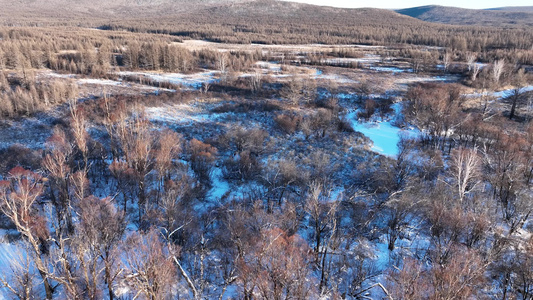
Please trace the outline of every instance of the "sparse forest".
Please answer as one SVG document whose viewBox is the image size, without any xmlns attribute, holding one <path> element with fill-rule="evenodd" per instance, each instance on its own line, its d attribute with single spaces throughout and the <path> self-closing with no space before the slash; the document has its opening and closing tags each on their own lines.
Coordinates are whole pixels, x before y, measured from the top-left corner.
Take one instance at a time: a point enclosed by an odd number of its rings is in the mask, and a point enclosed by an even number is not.
<svg viewBox="0 0 533 300">
<path fill-rule="evenodd" d="M 62 7 L 55 12 L 38 0 L 24 9 L 11 5 L 14 15 L 0 14 L 0 150 L 0 299 L 432 299 L 533 299 L 533 35 L 530 27 L 460 26 L 429 23 L 379 9 L 338 9 L 275 1 L 202 2 L 199 9 L 177 8 L 164 1 L 110 4 L 103 1 L 100 8 L 88 9 L 84 0 L 72 6 L 72 16 Z"/>
</svg>

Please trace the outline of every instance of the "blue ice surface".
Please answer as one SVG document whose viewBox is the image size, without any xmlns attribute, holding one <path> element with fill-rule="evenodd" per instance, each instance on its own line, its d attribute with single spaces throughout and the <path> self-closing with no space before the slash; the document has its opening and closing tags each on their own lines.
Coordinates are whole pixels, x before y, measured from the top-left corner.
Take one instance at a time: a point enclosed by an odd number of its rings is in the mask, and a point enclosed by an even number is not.
<svg viewBox="0 0 533 300">
<path fill-rule="evenodd" d="M 348 119 L 351 120 L 351 123 L 354 130 L 360 132 L 372 140 L 373 144 L 371 149 L 375 152 L 392 157 L 396 157 L 399 153 L 398 143 L 401 136 L 411 137 L 413 138 L 419 135 L 419 131 L 414 128 L 406 129 L 402 129 L 391 124 L 392 121 L 374 122 L 359 122 L 357 119 L 357 113 L 353 112 L 348 115 Z"/>
<path fill-rule="evenodd" d="M 493 95 L 494 96 L 498 98 L 503 99 L 512 96 L 513 92 L 514 94 L 514 89 L 509 89 L 498 92 L 494 92 Z M 523 93 L 528 92 L 533 90 L 533 86 L 527 86 L 520 89 L 520 93 Z"/>
<path fill-rule="evenodd" d="M 396 67 L 391 67 L 383 66 L 385 67 L 379 66 L 373 66 L 369 68 L 372 70 L 374 70 L 380 72 L 390 72 L 395 74 L 400 73 L 408 72 L 412 73 L 414 71 L 411 69 L 403 69 Z"/>
</svg>

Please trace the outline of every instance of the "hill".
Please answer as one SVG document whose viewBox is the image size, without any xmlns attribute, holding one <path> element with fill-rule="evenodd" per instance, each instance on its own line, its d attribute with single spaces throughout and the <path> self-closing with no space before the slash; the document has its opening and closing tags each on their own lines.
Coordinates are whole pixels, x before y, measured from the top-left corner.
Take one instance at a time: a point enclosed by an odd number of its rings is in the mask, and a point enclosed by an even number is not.
<svg viewBox="0 0 533 300">
<path fill-rule="evenodd" d="M 4 0 L 0 0 L 0 4 L 2 8 L 0 11 L 0 21 L 5 24 L 24 24 L 33 21 L 34 24 L 58 24 L 63 25 L 64 23 L 77 22 L 84 24 L 98 23 L 104 20 L 134 19 L 145 18 L 154 18 L 174 16 L 174 17 L 184 13 L 188 13 L 216 6 L 225 5 L 229 3 L 235 4 L 254 1 L 254 0 L 142 0 L 117 0 L 113 1 L 107 0 L 78 0 L 74 1 L 64 0 L 16 0 L 12 1 Z"/>
<path fill-rule="evenodd" d="M 389 10 L 368 8 L 354 9 L 329 7 L 273 0 L 138 0 L 134 1 L 84 0 L 73 1 L 61 0 L 0 0 L 0 4 L 4 8 L 0 12 L 0 25 L 14 26 L 51 27 L 84 27 L 177 36 L 176 40 L 185 39 L 203 39 L 217 42 L 238 43 L 295 44 L 321 43 L 326 44 L 345 44 L 393 45 L 408 44 L 443 47 L 450 47 L 460 50 L 480 51 L 484 49 L 509 48 L 530 49 L 533 33 L 523 25 L 514 30 L 492 27 L 452 26 L 427 22 L 419 19 L 438 10 L 446 10 L 441 15 L 441 23 L 480 25 L 481 22 L 470 22 L 475 17 L 465 17 L 460 23 L 448 16 L 468 15 L 461 10 L 441 7 L 430 7 L 411 9 L 412 17 Z M 524 14 L 511 12 L 485 11 L 489 14 Z M 496 22 L 491 18 L 485 18 L 488 25 Z M 480 12 L 464 10 L 470 13 L 478 14 Z M 427 20 L 435 22 L 434 17 Z"/>
<path fill-rule="evenodd" d="M 502 7 L 486 9 L 489 10 L 498 11 L 517 12 L 533 12 L 533 6 L 511 6 L 507 7 Z"/>
<path fill-rule="evenodd" d="M 18 0 L 12 1 L 0 0 L 0 5 L 5 8 L 0 13 L 0 24 L 14 26 L 64 26 L 64 25 L 154 33 L 162 33 L 193 38 L 199 38 L 219 41 L 244 43 L 248 42 L 271 43 L 373 43 L 377 40 L 383 41 L 393 37 L 395 42 L 402 42 L 396 38 L 402 35 L 388 31 L 420 31 L 428 26 L 425 22 L 388 10 L 367 8 L 363 9 L 348 9 L 327 7 L 273 0 L 139 0 L 130 2 L 126 0 L 109 1 L 105 0 L 80 0 L 70 2 L 66 0 Z"/>
<path fill-rule="evenodd" d="M 471 9 L 465 9 L 461 8 L 431 5 L 397 10 L 398 13 L 416 18 L 424 21 L 436 23 L 459 25 L 489 26 L 498 27 L 529 27 L 533 26 L 533 10 L 529 7 L 516 7 L 498 8 L 489 10 Z"/>
<path fill-rule="evenodd" d="M 115 20 L 119 18 L 134 19 L 142 19 L 158 17 L 193 17 L 208 15 L 213 19 L 220 18 L 248 18 L 253 19 L 257 17 L 282 18 L 307 18 L 324 21 L 329 20 L 333 22 L 340 19 L 344 21 L 349 17 L 365 18 L 365 21 L 375 20 L 375 17 L 382 17 L 393 18 L 390 21 L 403 23 L 407 18 L 389 11 L 378 9 L 348 9 L 319 6 L 275 0 L 136 0 L 132 1 L 124 0 L 111 1 L 107 0 L 79 0 L 75 1 L 61 0 L 16 0 L 12 1 L 0 0 L 0 4 L 3 9 L 0 12 L 0 19 L 5 22 L 7 20 L 18 20 L 30 18 L 56 20 L 91 19 L 104 19 Z"/>
<path fill-rule="evenodd" d="M 437 33 L 451 37 L 456 35 L 449 31 L 454 29 L 432 24 L 388 10 L 368 8 L 354 9 L 328 7 L 281 1 L 265 0 L 219 4 L 171 15 L 161 16 L 156 20 L 149 18 L 143 21 L 138 18 L 132 19 L 111 20 L 106 28 L 139 32 L 160 33 L 203 39 L 220 42 L 243 43 L 293 44 L 312 43 L 339 44 L 396 44 L 408 42 L 427 44 L 431 43 Z M 416 39 L 411 36 L 413 32 L 417 32 Z"/>
</svg>

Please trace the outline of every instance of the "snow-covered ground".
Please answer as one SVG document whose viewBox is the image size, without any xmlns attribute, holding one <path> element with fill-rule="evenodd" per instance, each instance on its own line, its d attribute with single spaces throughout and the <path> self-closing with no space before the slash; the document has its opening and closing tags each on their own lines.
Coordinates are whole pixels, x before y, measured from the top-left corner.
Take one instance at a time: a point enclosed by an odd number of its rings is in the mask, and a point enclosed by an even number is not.
<svg viewBox="0 0 533 300">
<path fill-rule="evenodd" d="M 27 253 L 23 245 L 19 242 L 11 242 L 6 240 L 9 231 L 1 229 L 0 232 L 0 277 L 4 280 L 12 281 L 12 276 L 16 273 L 23 272 L 27 265 Z M 0 284 L 0 300 L 15 299 L 9 291 Z M 30 276 L 34 276 L 33 281 L 34 286 L 39 284 L 38 276 L 35 269 L 30 264 Z"/>
<path fill-rule="evenodd" d="M 383 58 L 379 55 L 371 54 L 367 54 L 363 57 L 359 58 L 332 58 L 324 59 L 323 62 L 330 64 L 334 64 L 339 65 L 343 64 L 358 63 L 362 64 L 365 66 L 371 65 L 377 63 L 379 63 L 382 59 Z"/>
<path fill-rule="evenodd" d="M 459 76 L 455 75 L 444 75 L 442 76 L 419 76 L 407 77 L 401 78 L 395 81 L 396 84 L 403 84 L 405 85 L 420 82 L 457 82 L 460 78 Z"/>
<path fill-rule="evenodd" d="M 278 63 L 280 62 L 271 62 L 263 61 L 259 61 L 255 63 L 255 65 L 263 69 L 268 70 L 274 72 L 280 72 L 282 71 L 281 66 L 282 65 Z"/>
<path fill-rule="evenodd" d="M 219 118 L 225 114 L 212 113 L 203 110 L 197 106 L 186 104 L 178 104 L 176 105 L 167 105 L 156 107 L 146 107 L 145 112 L 150 120 L 161 123 L 174 124 L 190 124 L 197 123 L 216 122 Z"/>
<path fill-rule="evenodd" d="M 124 81 L 120 79 L 118 80 L 103 79 L 91 78 L 79 78 L 79 76 L 74 74 L 61 74 L 50 71 L 46 71 L 39 74 L 40 77 L 45 77 L 65 79 L 69 79 L 81 86 L 87 85 L 96 86 L 102 86 L 117 87 L 126 88 L 130 89 L 133 88 L 158 92 L 163 91 L 174 92 L 174 90 L 166 89 L 161 88 L 152 86 L 145 85 Z"/>
<path fill-rule="evenodd" d="M 198 73 L 189 74 L 177 73 L 167 73 L 145 72 L 139 72 L 123 71 L 115 73 L 122 76 L 143 76 L 151 80 L 158 82 L 166 82 L 191 88 L 197 89 L 201 88 L 203 83 L 213 83 L 219 80 L 215 77 L 221 72 L 215 71 L 210 71 L 206 70 L 206 71 Z"/>
<path fill-rule="evenodd" d="M 223 177 L 222 171 L 220 168 L 216 168 L 211 172 L 212 187 L 210 191 L 208 196 L 210 196 L 212 200 L 220 200 L 226 193 L 230 192 L 230 187 L 228 183 Z"/>
<path fill-rule="evenodd" d="M 89 84 L 106 85 L 119 86 L 124 84 L 123 82 L 119 81 L 112 80 L 98 79 L 78 79 L 77 82 L 81 84 Z"/>
<path fill-rule="evenodd" d="M 0 126 L 0 149 L 8 148 L 14 144 L 20 144 L 31 149 L 43 149 L 46 141 L 52 134 L 52 127 L 49 120 L 42 115 L 37 117 L 30 117 L 14 121 L 6 122 Z"/>
<path fill-rule="evenodd" d="M 0 244 L 0 276 L 7 276 L 12 270 L 12 265 L 14 265 L 14 262 L 20 261 L 23 256 L 24 252 L 22 247 L 16 243 L 12 243 L 3 240 L 6 235 L 6 230 L 0 230 L 1 238 L 2 236 L 2 241 Z M 1 296 L 2 294 L 0 292 L 0 299 L 2 299 Z"/>
<path fill-rule="evenodd" d="M 356 81 L 339 74 L 323 74 L 315 76 L 315 79 L 327 80 L 338 83 L 345 84 L 354 84 L 358 82 Z"/>
</svg>

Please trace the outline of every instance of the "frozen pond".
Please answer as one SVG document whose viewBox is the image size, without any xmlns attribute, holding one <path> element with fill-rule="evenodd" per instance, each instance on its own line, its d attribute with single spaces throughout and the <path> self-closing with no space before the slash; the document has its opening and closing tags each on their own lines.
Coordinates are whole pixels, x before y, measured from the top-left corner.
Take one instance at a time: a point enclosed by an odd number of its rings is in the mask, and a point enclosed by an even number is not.
<svg viewBox="0 0 533 300">
<path fill-rule="evenodd" d="M 499 99 L 503 99 L 509 97 L 514 93 L 514 89 L 506 89 L 508 90 L 504 90 L 497 92 L 476 93 L 471 94 L 467 94 L 464 96 L 469 97 L 480 97 L 485 96 L 494 97 Z M 533 85 L 531 86 L 527 86 L 520 89 L 520 93 L 524 93 L 526 92 L 533 91 Z"/>
<path fill-rule="evenodd" d="M 389 67 L 383 66 L 384 67 L 378 66 L 371 66 L 373 67 L 369 67 L 369 69 L 380 72 L 387 72 L 395 74 L 398 73 L 402 73 L 407 72 L 411 73 L 414 71 L 411 69 L 404 69 L 396 67 L 392 67 L 390 65 Z"/>
<path fill-rule="evenodd" d="M 349 113 L 346 117 L 351 123 L 354 130 L 360 132 L 372 140 L 373 144 L 371 149 L 376 152 L 391 157 L 396 157 L 399 152 L 398 146 L 401 136 L 410 137 L 414 138 L 419 135 L 419 130 L 415 128 L 403 129 L 392 125 L 392 120 L 386 121 L 381 121 L 360 122 L 357 117 L 357 111 Z M 397 111 L 396 107 L 394 111 Z"/>
</svg>

